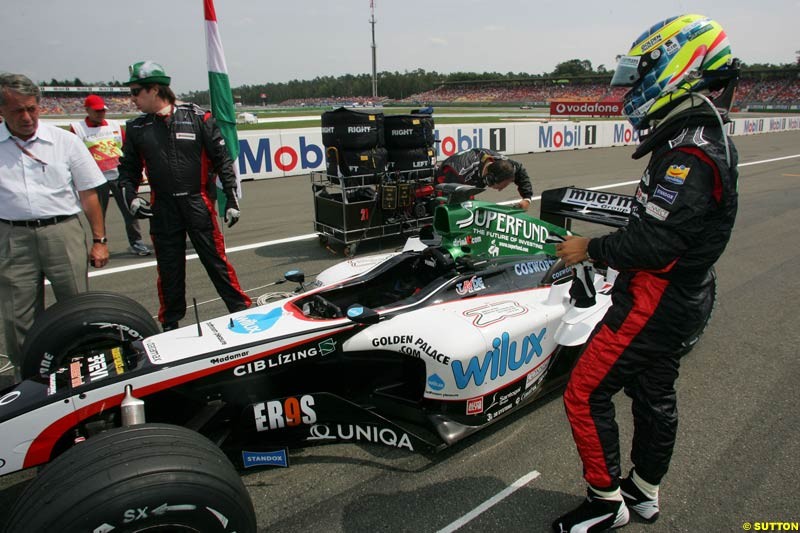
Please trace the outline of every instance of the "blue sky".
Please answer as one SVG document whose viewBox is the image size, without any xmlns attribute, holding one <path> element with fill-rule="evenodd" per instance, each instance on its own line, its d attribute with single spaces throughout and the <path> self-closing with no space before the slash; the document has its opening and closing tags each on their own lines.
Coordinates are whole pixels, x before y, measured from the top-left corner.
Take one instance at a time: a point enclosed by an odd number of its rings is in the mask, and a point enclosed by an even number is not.
<svg viewBox="0 0 800 533">
<path fill-rule="evenodd" d="M 633 39 L 652 24 L 667 17 L 692 11 L 713 17 L 727 30 L 735 55 L 748 63 L 794 63 L 800 42 L 797 31 L 800 0 L 663 1 L 659 2 L 574 0 L 375 0 L 377 55 L 378 70 L 403 71 L 419 68 L 446 73 L 458 71 L 528 72 L 534 74 L 550 71 L 560 62 L 577 58 L 613 69 L 616 54 L 625 52 Z M 162 63 L 172 78 L 176 93 L 207 88 L 202 0 L 145 0 L 97 2 L 80 2 L 73 0 L 29 0 L 5 7 L 0 32 L 0 71 L 22 72 L 36 81 L 79 77 L 85 81 L 127 80 L 127 64 L 147 58 Z M 291 2 L 268 0 L 215 0 L 232 86 L 371 72 L 370 0 L 298 0 Z"/>
</svg>

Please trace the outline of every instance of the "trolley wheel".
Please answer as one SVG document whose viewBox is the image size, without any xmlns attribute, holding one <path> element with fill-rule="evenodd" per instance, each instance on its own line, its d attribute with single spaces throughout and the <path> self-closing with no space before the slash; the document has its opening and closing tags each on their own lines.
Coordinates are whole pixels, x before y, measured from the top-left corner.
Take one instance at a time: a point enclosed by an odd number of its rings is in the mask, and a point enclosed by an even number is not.
<svg viewBox="0 0 800 533">
<path fill-rule="evenodd" d="M 356 254 L 357 246 L 358 248 L 358 243 L 351 243 L 353 244 L 345 245 L 345 246 L 343 250 L 344 255 L 349 258 L 351 258 Z"/>
<path fill-rule="evenodd" d="M 329 237 L 326 235 L 322 234 L 318 234 L 318 241 L 321 246 L 326 246 L 329 242 Z"/>
</svg>

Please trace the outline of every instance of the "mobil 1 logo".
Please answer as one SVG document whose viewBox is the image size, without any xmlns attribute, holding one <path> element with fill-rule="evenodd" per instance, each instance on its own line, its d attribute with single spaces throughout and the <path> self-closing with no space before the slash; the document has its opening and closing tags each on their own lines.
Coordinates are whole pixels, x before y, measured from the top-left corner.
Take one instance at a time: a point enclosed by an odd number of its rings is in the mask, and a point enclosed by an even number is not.
<svg viewBox="0 0 800 533">
<path fill-rule="evenodd" d="M 597 125 L 585 125 L 584 141 L 584 145 L 586 146 L 597 145 Z"/>
<path fill-rule="evenodd" d="M 489 131 L 490 149 L 496 151 L 502 152 L 506 150 L 506 128 L 490 128 Z"/>
</svg>

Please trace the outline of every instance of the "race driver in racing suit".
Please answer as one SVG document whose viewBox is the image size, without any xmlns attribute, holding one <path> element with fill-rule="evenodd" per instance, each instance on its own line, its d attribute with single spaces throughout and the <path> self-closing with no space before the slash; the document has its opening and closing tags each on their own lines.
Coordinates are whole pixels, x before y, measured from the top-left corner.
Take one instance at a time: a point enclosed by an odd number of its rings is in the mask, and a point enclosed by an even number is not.
<svg viewBox="0 0 800 533">
<path fill-rule="evenodd" d="M 227 199 L 225 221 L 231 226 L 238 221 L 240 214 L 236 193 L 237 185 L 232 163 L 219 128 L 209 113 L 192 104 L 176 105 L 174 95 L 169 87 L 170 79 L 159 64 L 149 61 L 131 64 L 129 85 L 133 102 L 144 114 L 128 122 L 119 169 L 119 185 L 133 214 L 140 218 L 151 218 L 150 230 L 158 267 L 159 320 L 164 331 L 177 328 L 186 311 L 185 284 L 185 259 L 187 234 L 218 293 L 231 313 L 250 307 L 251 300 L 241 289 L 235 271 L 226 256 L 224 241 L 218 225 L 214 205 L 208 194 L 210 168 L 218 175 Z M 147 171 L 151 192 L 151 204 L 137 195 L 143 169 Z"/>
<path fill-rule="evenodd" d="M 739 73 L 725 33 L 717 23 L 699 14 L 670 18 L 646 31 L 620 60 L 611 84 L 632 87 L 624 98 L 624 112 L 636 130 L 649 129 L 633 156 L 636 160 L 650 153 L 650 160 L 638 186 L 627 227 L 600 238 L 572 237 L 557 246 L 557 253 L 569 266 L 585 260 L 606 264 L 619 271 L 612 293 L 612 305 L 594 331 L 573 370 L 564 395 L 565 408 L 589 486 L 585 502 L 553 523 L 555 532 L 596 532 L 626 525 L 630 508 L 648 522 L 659 517 L 659 484 L 668 469 L 676 437 L 677 419 L 675 384 L 681 356 L 688 352 L 711 314 L 715 288 L 713 267 L 729 241 L 737 210 L 737 152 L 725 133 L 722 117 L 730 103 Z M 628 476 L 621 480 L 620 449 L 612 396 L 622 389 L 631 397 L 634 426 L 631 455 L 633 467 Z"/>
<path fill-rule="evenodd" d="M 521 200 L 516 206 L 527 210 L 533 198 L 533 188 L 527 172 L 521 163 L 510 159 L 504 155 L 492 150 L 483 148 L 475 148 L 452 155 L 437 165 L 436 178 L 437 183 L 462 183 L 482 188 L 488 187 L 496 190 L 501 191 L 513 182 L 516 184 Z"/>
</svg>

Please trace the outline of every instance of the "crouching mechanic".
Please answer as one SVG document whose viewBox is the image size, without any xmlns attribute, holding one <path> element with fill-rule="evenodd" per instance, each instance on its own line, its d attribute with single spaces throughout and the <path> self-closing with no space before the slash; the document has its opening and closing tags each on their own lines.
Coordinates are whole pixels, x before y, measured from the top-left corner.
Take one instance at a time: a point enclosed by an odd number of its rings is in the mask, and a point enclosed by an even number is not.
<svg viewBox="0 0 800 533">
<path fill-rule="evenodd" d="M 650 154 L 650 160 L 638 186 L 627 226 L 601 238 L 572 237 L 557 246 L 557 254 L 570 265 L 586 259 L 605 263 L 619 271 L 612 293 L 612 305 L 594 331 L 571 374 L 564 396 L 564 404 L 589 487 L 583 504 L 553 522 L 554 532 L 600 532 L 627 524 L 630 508 L 648 522 L 659 518 L 659 486 L 668 469 L 676 438 L 677 418 L 675 385 L 681 356 L 688 352 L 710 315 L 715 289 L 713 267 L 729 241 L 737 210 L 737 153 L 723 126 L 738 77 L 737 62 L 731 56 L 728 39 L 720 25 L 701 15 L 683 15 L 656 24 L 638 38 L 627 55 L 621 57 L 611 85 L 632 87 L 624 97 L 624 112 L 636 130 L 649 129 L 633 156 L 636 160 Z M 634 468 L 621 480 L 619 436 L 611 397 L 622 389 L 631 397 L 634 428 L 630 458 Z"/>
<path fill-rule="evenodd" d="M 226 256 L 224 241 L 218 225 L 215 208 L 207 193 L 210 167 L 219 176 L 227 201 L 225 220 L 230 228 L 238 221 L 240 214 L 237 197 L 237 185 L 233 165 L 218 126 L 210 113 L 192 104 L 176 104 L 174 94 L 169 87 L 171 79 L 160 65 L 151 61 L 145 61 L 129 66 L 130 78 L 126 84 L 130 87 L 132 101 L 144 114 L 127 122 L 125 142 L 119 168 L 119 185 L 133 214 L 139 218 L 150 218 L 150 231 L 158 266 L 159 321 L 165 331 L 176 328 L 186 312 L 185 283 L 185 243 L 187 234 L 218 293 L 231 313 L 250 307 L 251 300 L 241 289 L 235 271 Z M 144 165 L 147 171 L 151 192 L 152 205 L 137 195 Z"/>
<path fill-rule="evenodd" d="M 515 205 L 525 210 L 529 208 L 533 195 L 533 189 L 530 178 L 522 164 L 507 157 L 495 151 L 483 148 L 473 148 L 453 155 L 444 160 L 437 168 L 437 183 L 462 183 L 482 188 L 489 187 L 500 192 L 513 182 L 517 187 L 521 200 Z"/>
</svg>

